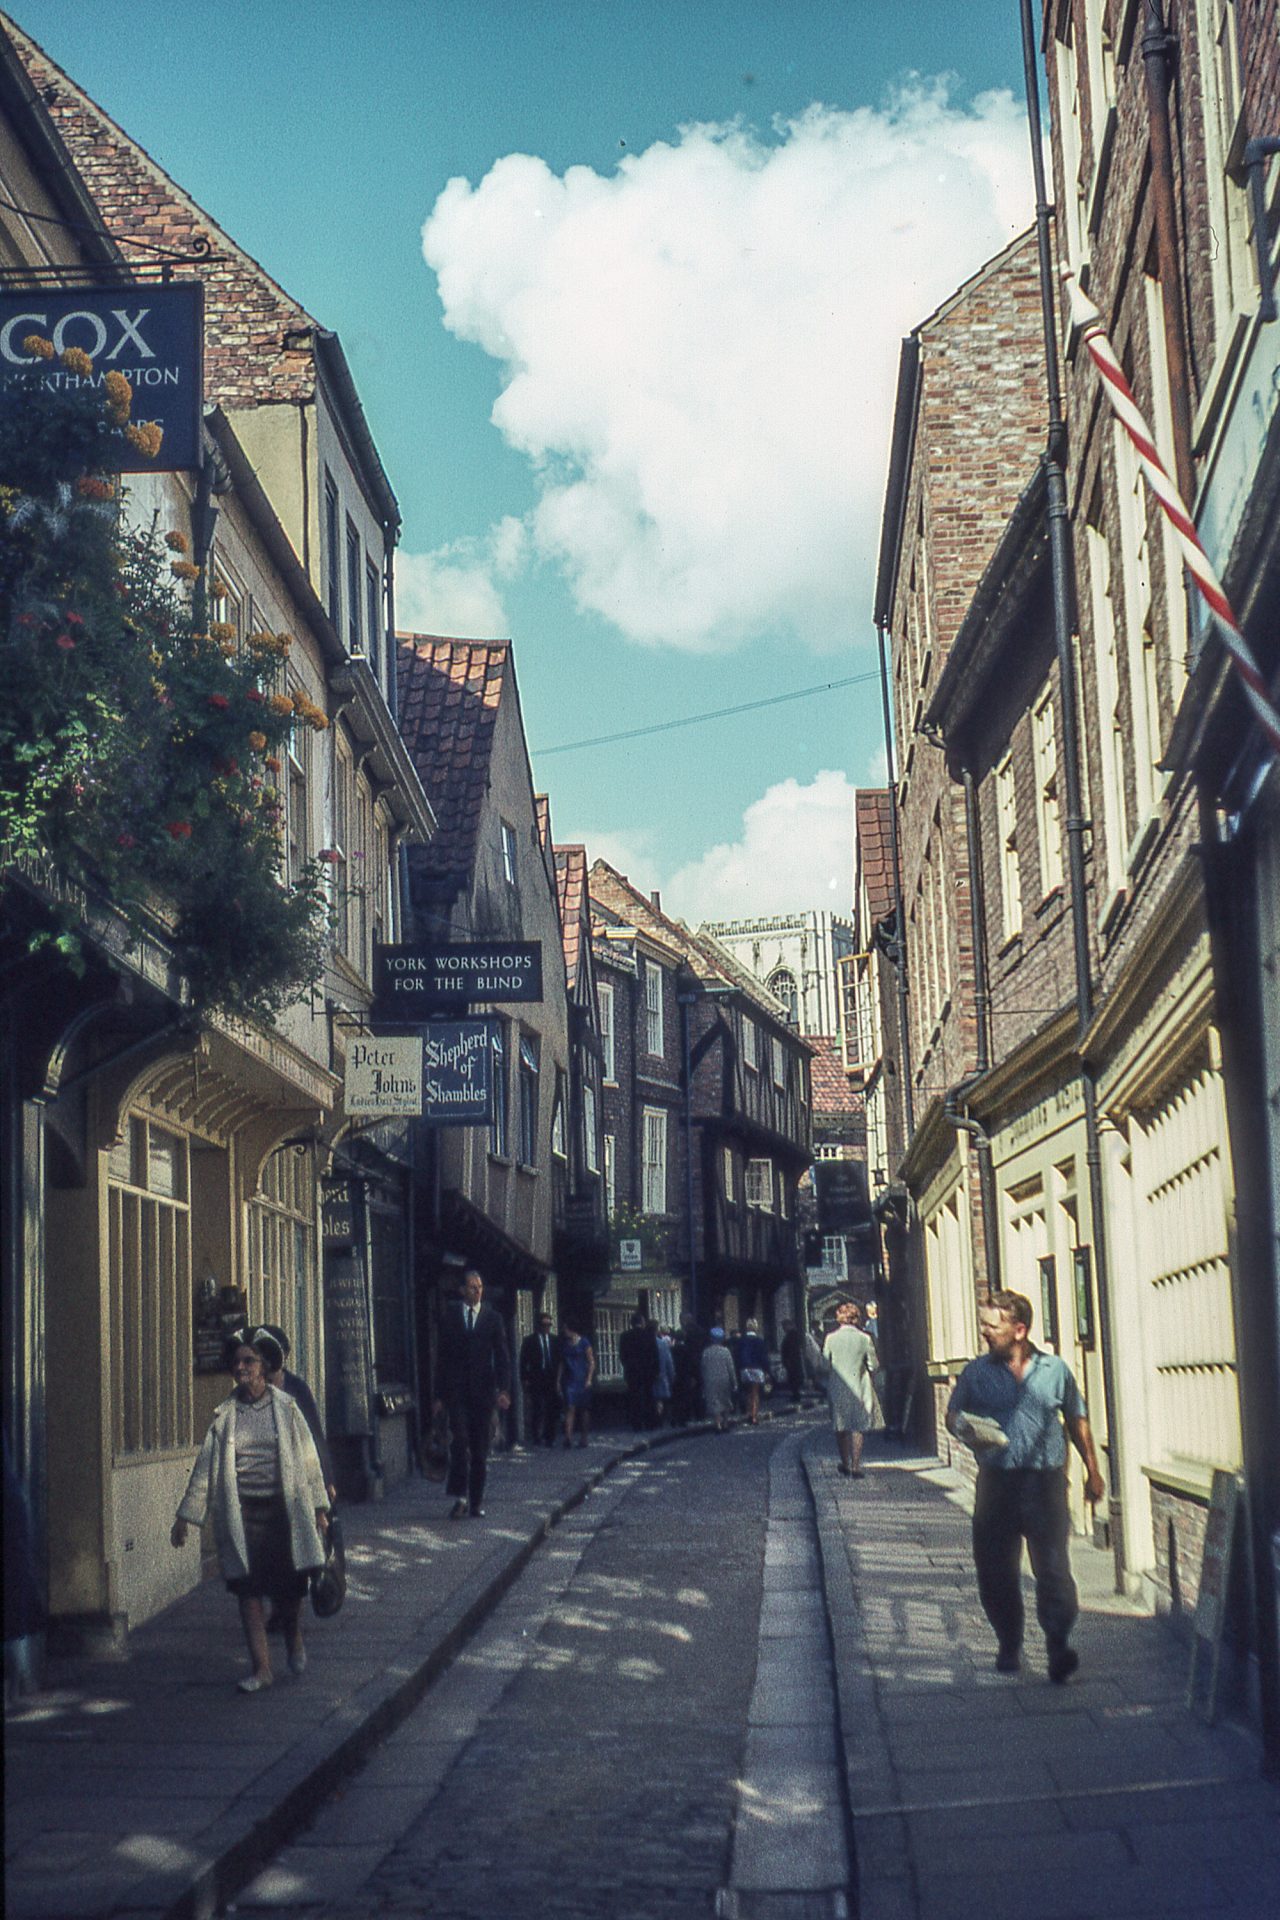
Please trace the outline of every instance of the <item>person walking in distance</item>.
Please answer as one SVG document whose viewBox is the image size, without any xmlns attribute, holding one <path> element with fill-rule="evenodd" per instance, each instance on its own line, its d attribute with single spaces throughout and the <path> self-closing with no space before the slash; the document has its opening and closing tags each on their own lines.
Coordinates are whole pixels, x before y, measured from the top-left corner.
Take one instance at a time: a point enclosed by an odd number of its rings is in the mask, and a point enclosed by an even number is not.
<svg viewBox="0 0 1280 1920">
<path fill-rule="evenodd" d="M 629 1423 L 634 1431 L 647 1431 L 654 1423 L 654 1390 L 658 1375 L 658 1357 L 656 1339 L 644 1314 L 636 1311 L 632 1316 L 629 1328 L 620 1336 L 618 1354 L 625 1382 Z"/>
<path fill-rule="evenodd" d="M 596 1370 L 594 1349 L 574 1318 L 565 1317 L 557 1377 L 557 1389 L 564 1406 L 564 1429 L 563 1444 L 566 1449 L 571 1446 L 576 1425 L 578 1447 L 583 1448 L 588 1445 L 592 1385 Z"/>
<path fill-rule="evenodd" d="M 724 1432 L 735 1405 L 738 1382 L 736 1370 L 730 1349 L 726 1343 L 724 1329 L 718 1326 L 711 1329 L 709 1340 L 701 1355 L 701 1374 L 703 1399 L 708 1419 L 714 1420 L 716 1432 Z"/>
<path fill-rule="evenodd" d="M 441 1318 L 436 1358 L 434 1411 L 446 1411 L 450 1429 L 449 1469 L 445 1488 L 454 1501 L 449 1518 L 482 1517 L 492 1418 L 495 1405 L 504 1413 L 510 1406 L 510 1363 L 505 1331 L 499 1313 L 483 1303 L 484 1282 L 473 1268 L 465 1273 L 461 1299 L 447 1303 Z"/>
<path fill-rule="evenodd" d="M 996 1670 L 1011 1674 L 1019 1669 L 1024 1623 L 1021 1572 L 1022 1545 L 1026 1541 L 1035 1582 L 1037 1618 L 1045 1635 L 1050 1681 L 1061 1685 L 1076 1671 L 1080 1659 L 1068 1640 L 1078 1612 L 1078 1596 L 1069 1561 L 1070 1521 L 1066 1473 L 1068 1436 L 1084 1461 L 1086 1498 L 1092 1506 L 1102 1498 L 1104 1488 L 1083 1397 L 1064 1360 L 1031 1344 L 1032 1307 L 1024 1295 L 1000 1290 L 980 1312 L 980 1330 L 988 1352 L 966 1365 L 951 1395 L 946 1415 L 946 1427 L 974 1451 L 979 1467 L 971 1533 L 979 1597 L 997 1638 Z"/>
<path fill-rule="evenodd" d="M 766 1379 L 768 1363 L 768 1350 L 755 1319 L 751 1318 L 747 1322 L 738 1352 L 739 1371 L 745 1394 L 745 1410 L 749 1424 L 757 1425 L 761 1393 Z"/>
<path fill-rule="evenodd" d="M 542 1313 L 538 1318 L 535 1330 L 525 1337 L 520 1349 L 519 1375 L 525 1398 L 526 1439 L 530 1446 L 554 1446 L 558 1418 L 558 1404 L 556 1384 L 559 1357 L 550 1314 Z"/>
<path fill-rule="evenodd" d="M 876 1358 L 874 1345 L 859 1325 L 860 1311 L 854 1302 L 841 1301 L 836 1310 L 837 1324 L 825 1341 L 823 1355 L 826 1366 L 826 1384 L 839 1455 L 839 1471 L 846 1476 L 862 1477 L 861 1459 L 865 1432 L 873 1425 L 875 1407 L 874 1378 Z"/>
</svg>

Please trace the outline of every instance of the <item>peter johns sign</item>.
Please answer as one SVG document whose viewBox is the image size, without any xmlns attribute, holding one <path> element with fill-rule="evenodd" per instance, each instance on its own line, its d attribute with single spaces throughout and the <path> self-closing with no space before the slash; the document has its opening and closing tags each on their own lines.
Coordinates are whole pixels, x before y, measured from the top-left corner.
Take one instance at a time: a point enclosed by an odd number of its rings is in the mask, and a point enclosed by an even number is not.
<svg viewBox="0 0 1280 1920">
<path fill-rule="evenodd" d="M 137 424 L 153 420 L 164 432 L 158 456 L 151 460 L 121 442 L 111 463 L 126 471 L 189 471 L 201 465 L 201 419 L 203 400 L 203 286 L 198 282 L 163 284 L 135 282 L 107 288 L 33 289 L 0 295 L 0 397 L 7 398 L 22 387 L 52 394 L 88 386 L 101 388 L 109 371 L 121 372 L 133 388 L 132 420 Z M 33 333 L 51 341 L 57 356 L 70 347 L 84 351 L 94 363 L 91 375 L 76 374 L 55 359 L 46 361 L 27 353 L 23 342 Z"/>
<path fill-rule="evenodd" d="M 374 990 L 377 1017 L 393 1021 L 417 1022 L 451 1007 L 470 1003 L 539 1002 L 543 999 L 541 941 L 497 941 L 419 943 L 377 947 L 374 962 Z"/>
</svg>

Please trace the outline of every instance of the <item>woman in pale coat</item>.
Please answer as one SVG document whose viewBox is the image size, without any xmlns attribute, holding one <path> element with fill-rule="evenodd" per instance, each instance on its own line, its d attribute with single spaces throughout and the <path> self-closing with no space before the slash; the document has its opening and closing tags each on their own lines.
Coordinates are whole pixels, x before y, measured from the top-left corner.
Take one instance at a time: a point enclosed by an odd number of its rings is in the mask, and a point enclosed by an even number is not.
<svg viewBox="0 0 1280 1920">
<path fill-rule="evenodd" d="M 875 1416 L 874 1374 L 878 1362 L 874 1343 L 858 1324 L 858 1309 L 852 1302 L 841 1302 L 836 1311 L 837 1325 L 824 1342 L 823 1357 L 827 1371 L 827 1392 L 840 1456 L 839 1471 L 846 1476 L 862 1477 L 861 1461 L 864 1433 L 872 1426 Z"/>
<path fill-rule="evenodd" d="M 186 1541 L 188 1525 L 200 1526 L 212 1515 L 219 1562 L 229 1590 L 236 1594 L 253 1671 L 237 1683 L 243 1693 L 257 1693 L 273 1680 L 263 1602 L 272 1599 L 283 1624 L 291 1672 L 301 1675 L 307 1663 L 300 1627 L 300 1610 L 310 1571 L 323 1565 L 328 1498 L 319 1457 L 304 1416 L 292 1397 L 268 1384 L 263 1357 L 246 1335 L 229 1341 L 226 1356 L 237 1390 L 217 1406 L 171 1530 L 172 1545 L 179 1549 Z"/>
<path fill-rule="evenodd" d="M 715 1421 L 716 1431 L 724 1431 L 729 1417 L 735 1407 L 737 1388 L 737 1374 L 732 1356 L 725 1342 L 724 1329 L 718 1326 L 711 1329 L 709 1341 L 701 1356 L 701 1372 L 704 1404 L 707 1416 Z"/>
</svg>

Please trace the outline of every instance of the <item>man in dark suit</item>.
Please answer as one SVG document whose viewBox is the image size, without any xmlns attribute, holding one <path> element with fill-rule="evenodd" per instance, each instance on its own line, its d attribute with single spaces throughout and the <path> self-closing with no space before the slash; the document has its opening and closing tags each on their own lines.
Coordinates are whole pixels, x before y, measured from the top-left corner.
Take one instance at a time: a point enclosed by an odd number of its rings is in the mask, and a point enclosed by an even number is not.
<svg viewBox="0 0 1280 1920">
<path fill-rule="evenodd" d="M 441 1319 L 435 1369 L 435 1411 L 446 1410 L 450 1428 L 449 1470 L 445 1490 L 455 1498 L 449 1518 L 481 1517 L 493 1407 L 506 1411 L 510 1405 L 510 1363 L 505 1331 L 499 1313 L 483 1304 L 483 1279 L 477 1271 L 465 1273 L 461 1300 L 448 1302 Z"/>
<path fill-rule="evenodd" d="M 550 1315 L 543 1313 L 538 1318 L 536 1329 L 522 1341 L 519 1359 L 519 1375 L 525 1398 L 526 1437 L 529 1445 L 554 1446 L 558 1421 L 558 1403 L 556 1380 L 559 1358 Z"/>
<path fill-rule="evenodd" d="M 629 1423 L 634 1431 L 645 1431 L 656 1423 L 655 1398 L 654 1391 L 658 1375 L 658 1358 L 656 1336 L 650 1330 L 645 1315 L 637 1311 L 632 1317 L 630 1326 L 619 1339 L 618 1352 L 626 1389 Z"/>
</svg>

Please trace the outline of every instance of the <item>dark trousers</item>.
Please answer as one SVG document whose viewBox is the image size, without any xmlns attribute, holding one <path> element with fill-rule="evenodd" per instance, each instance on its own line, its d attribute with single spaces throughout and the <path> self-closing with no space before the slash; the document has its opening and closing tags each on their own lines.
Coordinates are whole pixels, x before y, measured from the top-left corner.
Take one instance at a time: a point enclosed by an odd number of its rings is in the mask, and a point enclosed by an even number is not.
<svg viewBox="0 0 1280 1920">
<path fill-rule="evenodd" d="M 448 1409 L 450 1433 L 449 1461 L 446 1492 L 454 1498 L 467 1498 L 470 1505 L 475 1508 L 481 1504 L 484 1492 L 493 1408 L 486 1398 L 482 1403 L 468 1400 L 451 1404 Z"/>
<path fill-rule="evenodd" d="M 1024 1613 L 1021 1579 L 1022 1544 L 1025 1539 L 1035 1580 L 1037 1617 L 1049 1644 L 1065 1643 L 1078 1613 L 1077 1591 L 1069 1564 L 1068 1543 L 1070 1528 L 1065 1471 L 985 1468 L 979 1471 L 972 1527 L 973 1548 L 980 1601 L 1002 1647 L 1017 1648 L 1023 1643 Z"/>
<path fill-rule="evenodd" d="M 655 1379 L 651 1378 L 625 1380 L 629 1423 L 634 1431 L 644 1431 L 656 1425 L 654 1394 Z"/>
<path fill-rule="evenodd" d="M 531 1446 L 542 1444 L 551 1445 L 555 1441 L 559 1415 L 559 1399 L 553 1384 L 542 1384 L 532 1381 L 526 1385 L 525 1396 L 526 1442 Z"/>
</svg>

